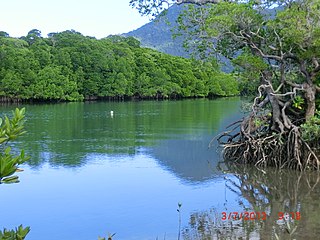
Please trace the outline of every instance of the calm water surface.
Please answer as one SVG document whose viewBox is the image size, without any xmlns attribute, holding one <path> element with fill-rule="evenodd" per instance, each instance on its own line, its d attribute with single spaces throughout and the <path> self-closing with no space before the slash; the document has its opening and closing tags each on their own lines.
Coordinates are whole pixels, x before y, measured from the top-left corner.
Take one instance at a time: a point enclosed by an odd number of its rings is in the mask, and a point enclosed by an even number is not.
<svg viewBox="0 0 320 240">
<path fill-rule="evenodd" d="M 242 116 L 240 112 L 240 100 L 236 98 L 205 100 L 125 102 L 75 103 L 45 105 L 23 105 L 27 110 L 26 134 L 13 146 L 18 149 L 23 147 L 32 159 L 23 167 L 25 171 L 19 174 L 21 183 L 0 186 L 0 228 L 14 228 L 21 224 L 32 227 L 27 239 L 34 240 L 53 240 L 62 239 L 89 240 L 115 233 L 114 239 L 178 239 L 179 225 L 179 217 L 181 217 L 181 239 L 236 239 L 240 237 L 244 239 L 275 239 L 276 235 L 284 239 L 290 239 L 289 231 L 294 239 L 315 238 L 320 234 L 319 222 L 320 202 L 320 177 L 315 173 L 280 172 L 273 169 L 262 170 L 219 164 L 220 158 L 215 146 L 207 149 L 211 139 L 228 125 Z M 222 221 L 222 213 L 241 212 L 246 211 L 266 212 L 266 220 L 230 220 Z M 9 113 L 16 106 L 0 106 L 1 113 Z M 293 218 L 286 217 L 279 221 L 279 212 L 293 213 Z M 177 211 L 178 203 L 182 204 L 179 215 Z M 301 218 L 297 220 L 296 212 L 300 212 Z M 110 116 L 110 111 L 114 111 L 114 115 Z"/>
</svg>

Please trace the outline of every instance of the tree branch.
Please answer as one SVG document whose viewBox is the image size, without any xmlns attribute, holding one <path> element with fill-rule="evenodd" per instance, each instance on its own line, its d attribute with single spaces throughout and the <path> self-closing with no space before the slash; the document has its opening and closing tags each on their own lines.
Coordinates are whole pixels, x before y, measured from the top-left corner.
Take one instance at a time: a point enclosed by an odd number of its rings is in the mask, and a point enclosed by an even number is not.
<svg viewBox="0 0 320 240">
<path fill-rule="evenodd" d="M 277 61 L 281 61 L 282 59 L 282 57 L 276 55 L 272 55 L 266 54 L 257 46 L 257 44 L 252 41 L 252 36 L 248 34 L 243 31 L 240 31 L 240 34 L 244 37 L 245 37 L 247 41 L 247 45 L 253 50 L 254 50 L 262 57 L 268 59 L 272 59 Z"/>
</svg>

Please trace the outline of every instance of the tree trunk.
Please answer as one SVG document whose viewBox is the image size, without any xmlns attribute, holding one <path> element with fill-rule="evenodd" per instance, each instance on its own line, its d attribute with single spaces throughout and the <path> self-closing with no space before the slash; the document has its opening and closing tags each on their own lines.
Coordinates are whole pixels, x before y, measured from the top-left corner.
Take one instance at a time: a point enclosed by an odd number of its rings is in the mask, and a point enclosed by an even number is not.
<svg viewBox="0 0 320 240">
<path fill-rule="evenodd" d="M 303 87 L 305 91 L 306 106 L 306 110 L 305 117 L 306 121 L 308 120 L 315 115 L 316 106 L 315 102 L 316 96 L 315 98 L 316 93 L 316 89 L 314 85 L 312 84 L 305 83 L 304 85 L 303 83 Z"/>
<path fill-rule="evenodd" d="M 269 71 L 265 70 L 262 74 L 261 84 L 266 86 L 265 91 L 271 105 L 272 113 L 272 123 L 271 130 L 280 130 L 281 134 L 285 131 L 285 127 L 283 123 L 282 122 L 281 109 L 278 98 L 274 94 L 271 83 L 272 81 L 272 73 Z"/>
</svg>

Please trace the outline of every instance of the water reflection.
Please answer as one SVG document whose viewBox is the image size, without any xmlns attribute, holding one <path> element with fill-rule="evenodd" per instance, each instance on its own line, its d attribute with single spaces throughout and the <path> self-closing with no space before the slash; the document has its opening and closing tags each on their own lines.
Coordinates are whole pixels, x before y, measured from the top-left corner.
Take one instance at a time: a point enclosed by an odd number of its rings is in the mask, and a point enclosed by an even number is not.
<svg viewBox="0 0 320 240">
<path fill-rule="evenodd" d="M 31 105 L 24 106 L 27 110 L 27 120 L 26 124 L 27 134 L 20 139 L 19 147 L 28 150 L 32 157 L 28 164 L 37 169 L 46 162 L 55 167 L 61 166 L 68 167 L 82 167 L 88 160 L 85 156 L 89 153 L 95 153 L 115 155 L 127 155 L 132 156 L 138 154 L 141 148 L 155 150 L 155 154 L 160 156 L 160 161 L 165 165 L 168 158 L 159 152 L 163 146 L 170 144 L 181 145 L 166 155 L 181 157 L 180 153 L 187 149 L 197 149 L 198 145 L 191 146 L 193 141 L 207 146 L 199 148 L 197 155 L 202 155 L 201 151 L 208 155 L 206 151 L 208 142 L 218 129 L 225 118 L 236 113 L 239 106 L 239 98 L 226 98 L 228 99 L 209 100 L 205 99 L 180 101 L 174 101 L 118 102 L 74 103 Z M 5 113 L 11 110 L 9 106 L 0 106 L 0 110 Z M 110 116 L 110 110 L 114 111 L 113 117 Z M 179 142 L 165 142 L 166 140 L 171 141 L 179 140 Z"/>
<path fill-rule="evenodd" d="M 208 149 L 208 144 L 210 141 L 211 136 L 194 137 L 190 139 L 190 136 L 184 136 L 179 139 L 162 140 L 158 145 L 153 147 L 151 152 L 153 156 L 163 167 L 171 172 L 186 183 L 193 184 L 202 184 L 206 181 L 210 180 L 215 177 L 221 176 L 223 174 L 217 168 L 217 164 L 218 154 L 215 148 Z"/>
<path fill-rule="evenodd" d="M 320 233 L 320 229 L 318 225 L 320 218 L 319 214 L 320 210 L 320 205 L 318 201 L 320 192 L 320 175 L 316 172 L 302 172 L 283 170 L 279 171 L 274 169 L 262 170 L 253 167 L 239 166 L 229 166 L 228 169 L 234 175 L 227 176 L 227 185 L 230 190 L 238 194 L 239 198 L 238 204 L 242 207 L 243 211 L 266 212 L 267 215 L 266 220 L 232 220 L 222 221 L 221 213 L 219 213 L 213 209 L 203 212 L 198 212 L 191 215 L 189 224 L 184 230 L 184 239 L 238 239 L 239 237 L 243 239 L 312 239 L 317 239 Z M 227 215 L 233 209 L 226 209 Z M 301 218 L 297 217 L 297 212 L 300 214 Z M 284 212 L 284 218 L 280 219 L 282 215 Z M 289 213 L 294 213 L 292 218 Z"/>
</svg>

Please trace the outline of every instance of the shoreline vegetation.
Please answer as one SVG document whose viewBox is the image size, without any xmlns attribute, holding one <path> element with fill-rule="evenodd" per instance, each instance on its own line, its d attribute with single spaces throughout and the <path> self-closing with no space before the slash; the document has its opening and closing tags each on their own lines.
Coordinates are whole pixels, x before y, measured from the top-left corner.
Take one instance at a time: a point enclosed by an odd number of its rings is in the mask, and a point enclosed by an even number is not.
<svg viewBox="0 0 320 240">
<path fill-rule="evenodd" d="M 13 102 L 49 102 L 72 101 L 145 99 L 173 99 L 207 97 L 220 97 L 239 95 L 238 82 L 233 74 L 221 72 L 216 61 L 201 61 L 168 55 L 151 49 L 140 47 L 140 42 L 132 37 L 111 36 L 98 40 L 92 37 L 84 36 L 80 33 L 72 30 L 56 33 L 50 33 L 45 39 L 39 30 L 33 29 L 25 36 L 18 38 L 11 37 L 5 32 L 0 32 L 0 102 L 4 103 Z"/>
<path fill-rule="evenodd" d="M 86 97 L 80 100 L 74 100 L 72 101 L 64 99 L 25 99 L 5 97 L 0 97 L 0 105 L 13 104 L 19 104 L 23 103 L 32 104 L 52 104 L 59 103 L 82 102 L 96 102 L 113 101 L 117 102 L 128 101 L 161 101 L 170 100 L 174 101 L 178 100 L 199 99 L 208 99 L 210 100 L 215 99 L 222 98 L 243 97 L 239 94 L 235 95 L 231 95 L 221 96 L 217 95 L 199 96 L 195 96 L 187 97 L 175 95 L 169 96 L 164 96 L 159 94 L 155 96 L 142 96 L 144 97 L 138 96 L 108 96 L 104 97 L 92 96 Z"/>
</svg>

